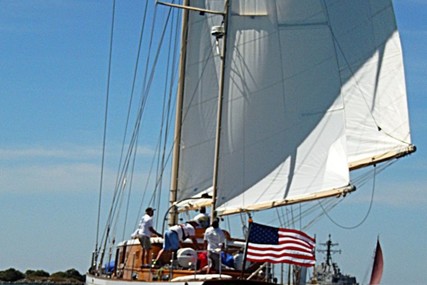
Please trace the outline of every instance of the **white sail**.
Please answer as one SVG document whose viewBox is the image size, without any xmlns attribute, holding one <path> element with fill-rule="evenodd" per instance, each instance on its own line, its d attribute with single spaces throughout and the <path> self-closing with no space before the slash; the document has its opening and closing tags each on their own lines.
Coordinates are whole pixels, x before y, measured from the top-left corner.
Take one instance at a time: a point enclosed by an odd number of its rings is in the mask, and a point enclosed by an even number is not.
<svg viewBox="0 0 427 285">
<path fill-rule="evenodd" d="M 230 1 L 227 31 L 221 134 L 218 162 L 217 210 L 224 214 L 247 210 L 255 210 L 339 194 L 348 190 L 349 170 L 411 152 L 409 125 L 401 48 L 391 1 L 258 0 Z M 186 81 L 187 115 L 183 125 L 189 135 L 183 132 L 180 175 L 181 199 L 210 190 L 212 185 L 219 72 L 219 58 L 214 38 L 209 35 L 212 26 L 222 25 L 222 16 L 191 12 L 186 69 Z M 224 10 L 225 0 L 203 1 L 190 1 L 195 6 L 220 11 Z"/>
<path fill-rule="evenodd" d="M 216 53 L 216 46 L 210 32 L 212 26 L 221 23 L 222 16 L 205 14 L 201 16 L 199 12 L 189 11 L 187 50 L 185 64 L 185 72 L 182 120 L 182 133 L 180 145 L 180 160 L 178 175 L 178 192 L 177 201 L 188 198 L 205 190 L 212 186 L 212 180 L 217 111 L 217 103 L 219 83 L 219 58 Z M 193 7 L 216 9 L 221 12 L 224 7 L 215 5 L 205 6 L 203 1 L 190 1 Z"/>
<path fill-rule="evenodd" d="M 222 126 L 218 180 L 218 212 L 228 213 L 242 209 L 257 209 L 268 208 L 294 200 L 301 200 L 315 197 L 323 192 L 344 187 L 349 184 L 349 172 L 347 164 L 344 111 L 340 90 L 341 85 L 333 37 L 328 24 L 327 12 L 321 1 L 267 1 L 232 1 L 227 40 L 223 122 Z"/>
<path fill-rule="evenodd" d="M 246 211 L 259 210 L 333 196 L 345 195 L 354 189 L 350 180 L 350 170 L 414 152 L 410 137 L 401 46 L 390 0 L 184 0 L 177 3 L 160 3 L 175 8 L 185 9 L 184 15 L 177 101 L 170 197 L 170 224 L 178 223 L 175 204 L 184 211 L 203 205 L 212 204 L 212 214 L 225 215 Z M 165 284 L 179 279 L 166 280 L 177 274 L 183 274 L 179 282 L 200 284 L 201 277 L 192 270 L 193 262 L 169 267 L 169 272 L 146 267 L 139 258 L 140 246 L 137 241 L 125 241 L 117 246 L 116 274 L 104 276 L 102 266 L 113 218 L 107 228 L 103 251 L 97 245 L 87 283 L 95 285 L 133 280 L 142 284 L 156 280 Z M 230 238 L 228 244 L 235 253 L 244 248 L 244 242 Z M 157 237 L 153 242 L 159 254 L 163 240 Z M 229 270 L 230 276 L 237 277 L 236 271 Z M 214 199 L 203 197 L 204 193 L 211 194 Z M 123 199 L 114 199 L 117 204 Z M 209 278 L 218 276 L 202 275 Z"/>
<path fill-rule="evenodd" d="M 355 168 L 400 155 L 411 150 L 411 144 L 401 44 L 391 1 L 385 0 L 379 1 L 374 0 L 370 1 L 338 1 L 328 7 L 331 27 L 336 43 L 341 79 L 343 83 L 342 92 L 345 101 L 346 111 L 346 130 L 348 142 L 347 147 L 350 167 Z"/>
</svg>

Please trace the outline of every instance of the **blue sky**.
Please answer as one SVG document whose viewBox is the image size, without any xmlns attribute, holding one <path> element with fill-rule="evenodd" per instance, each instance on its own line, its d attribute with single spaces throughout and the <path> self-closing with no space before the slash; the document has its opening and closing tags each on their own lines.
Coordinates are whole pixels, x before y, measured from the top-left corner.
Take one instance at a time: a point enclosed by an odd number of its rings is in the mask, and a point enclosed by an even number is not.
<svg viewBox="0 0 427 285">
<path fill-rule="evenodd" d="M 0 271 L 12 267 L 23 271 L 30 269 L 42 269 L 51 273 L 75 268 L 84 273 L 89 266 L 91 253 L 94 247 L 98 196 L 104 104 L 108 61 L 108 51 L 111 5 L 110 1 L 22 0 L 0 0 L 0 218 Z M 344 272 L 356 275 L 360 282 L 364 281 L 378 234 L 383 246 L 385 265 L 383 284 L 422 284 L 424 270 L 427 266 L 427 244 L 425 240 L 427 233 L 426 158 L 426 116 L 427 104 L 424 94 L 427 87 L 427 0 L 400 0 L 394 1 L 396 15 L 403 45 L 413 143 L 418 147 L 417 153 L 399 161 L 378 176 L 374 197 L 374 204 L 366 222 L 354 229 L 344 229 L 358 224 L 367 212 L 372 189 L 368 186 L 360 189 L 331 213 L 331 219 L 325 218 L 309 232 L 324 241 L 330 232 L 344 252 L 336 257 Z M 139 21 L 140 2 L 135 8 L 128 2 L 117 11 L 122 23 L 116 27 L 121 47 L 114 52 L 121 61 L 115 62 L 113 75 L 116 80 L 111 87 L 114 94 L 129 94 L 133 56 L 125 56 L 134 52 L 138 28 L 134 21 Z M 112 110 L 110 114 L 114 117 L 124 110 Z M 117 97 L 113 97 L 118 106 L 124 106 Z M 114 176 L 114 170 L 107 168 L 107 174 Z"/>
</svg>

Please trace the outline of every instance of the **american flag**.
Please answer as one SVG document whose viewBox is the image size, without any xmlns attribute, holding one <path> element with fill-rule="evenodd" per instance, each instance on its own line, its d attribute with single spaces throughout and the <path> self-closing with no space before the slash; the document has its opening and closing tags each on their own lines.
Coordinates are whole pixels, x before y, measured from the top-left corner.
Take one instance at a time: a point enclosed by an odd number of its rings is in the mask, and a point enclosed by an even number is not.
<svg viewBox="0 0 427 285">
<path fill-rule="evenodd" d="M 255 262 L 288 263 L 306 267 L 315 266 L 315 257 L 314 252 L 315 244 L 315 240 L 303 232 L 297 230 L 278 228 L 268 226 L 255 223 L 251 223 L 248 240 L 247 255 L 247 260 Z"/>
</svg>

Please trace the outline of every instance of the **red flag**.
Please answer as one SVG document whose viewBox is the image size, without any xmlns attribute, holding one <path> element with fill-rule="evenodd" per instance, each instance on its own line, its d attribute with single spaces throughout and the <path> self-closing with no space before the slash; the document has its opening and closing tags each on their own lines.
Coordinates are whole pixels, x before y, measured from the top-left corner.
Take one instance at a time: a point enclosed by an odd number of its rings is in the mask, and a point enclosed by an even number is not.
<svg viewBox="0 0 427 285">
<path fill-rule="evenodd" d="M 306 267 L 310 267 L 315 265 L 315 258 L 314 254 L 315 240 L 303 232 L 297 230 L 278 228 L 252 223 L 250 226 L 247 251 L 247 260 L 255 262 L 288 263 Z"/>
<path fill-rule="evenodd" d="M 372 285 L 376 284 L 380 284 L 380 283 L 382 276 L 384 263 L 383 260 L 383 256 L 382 251 L 379 240 L 377 240 L 376 253 L 375 251 L 374 263 L 371 275 L 370 283 L 368 284 Z"/>
</svg>

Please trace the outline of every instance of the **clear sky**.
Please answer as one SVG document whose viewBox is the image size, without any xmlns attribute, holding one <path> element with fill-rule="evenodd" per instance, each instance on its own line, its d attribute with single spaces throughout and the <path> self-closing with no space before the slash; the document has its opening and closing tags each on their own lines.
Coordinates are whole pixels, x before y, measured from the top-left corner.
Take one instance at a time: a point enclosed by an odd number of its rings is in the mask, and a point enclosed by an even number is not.
<svg viewBox="0 0 427 285">
<path fill-rule="evenodd" d="M 83 274 L 89 266 L 95 241 L 104 105 L 108 60 L 111 1 L 81 0 L 0 0 L 0 271 L 12 267 L 23 271 L 30 269 L 42 269 L 51 273 L 75 268 Z M 343 253 L 336 256 L 343 272 L 356 275 L 361 283 L 365 283 L 377 236 L 381 239 L 385 263 L 383 284 L 424 284 L 427 261 L 427 213 L 426 136 L 427 102 L 424 95 L 427 85 L 427 0 L 395 0 L 394 5 L 403 46 L 413 143 L 418 147 L 417 153 L 399 161 L 378 176 L 372 209 L 366 221 L 354 229 L 348 229 L 362 221 L 367 211 L 372 189 L 368 187 L 360 189 L 331 214 L 331 219 L 325 218 L 309 231 L 323 241 L 330 232 Z M 134 1 L 126 1 L 118 11 L 122 25 L 117 26 L 124 48 L 115 52 L 124 59 L 116 64 L 113 72 L 120 83 L 111 85 L 113 93 L 129 92 L 131 73 L 125 66 L 134 60 L 126 54 L 134 51 L 138 29 L 135 23 L 140 17 L 132 5 Z"/>
</svg>

